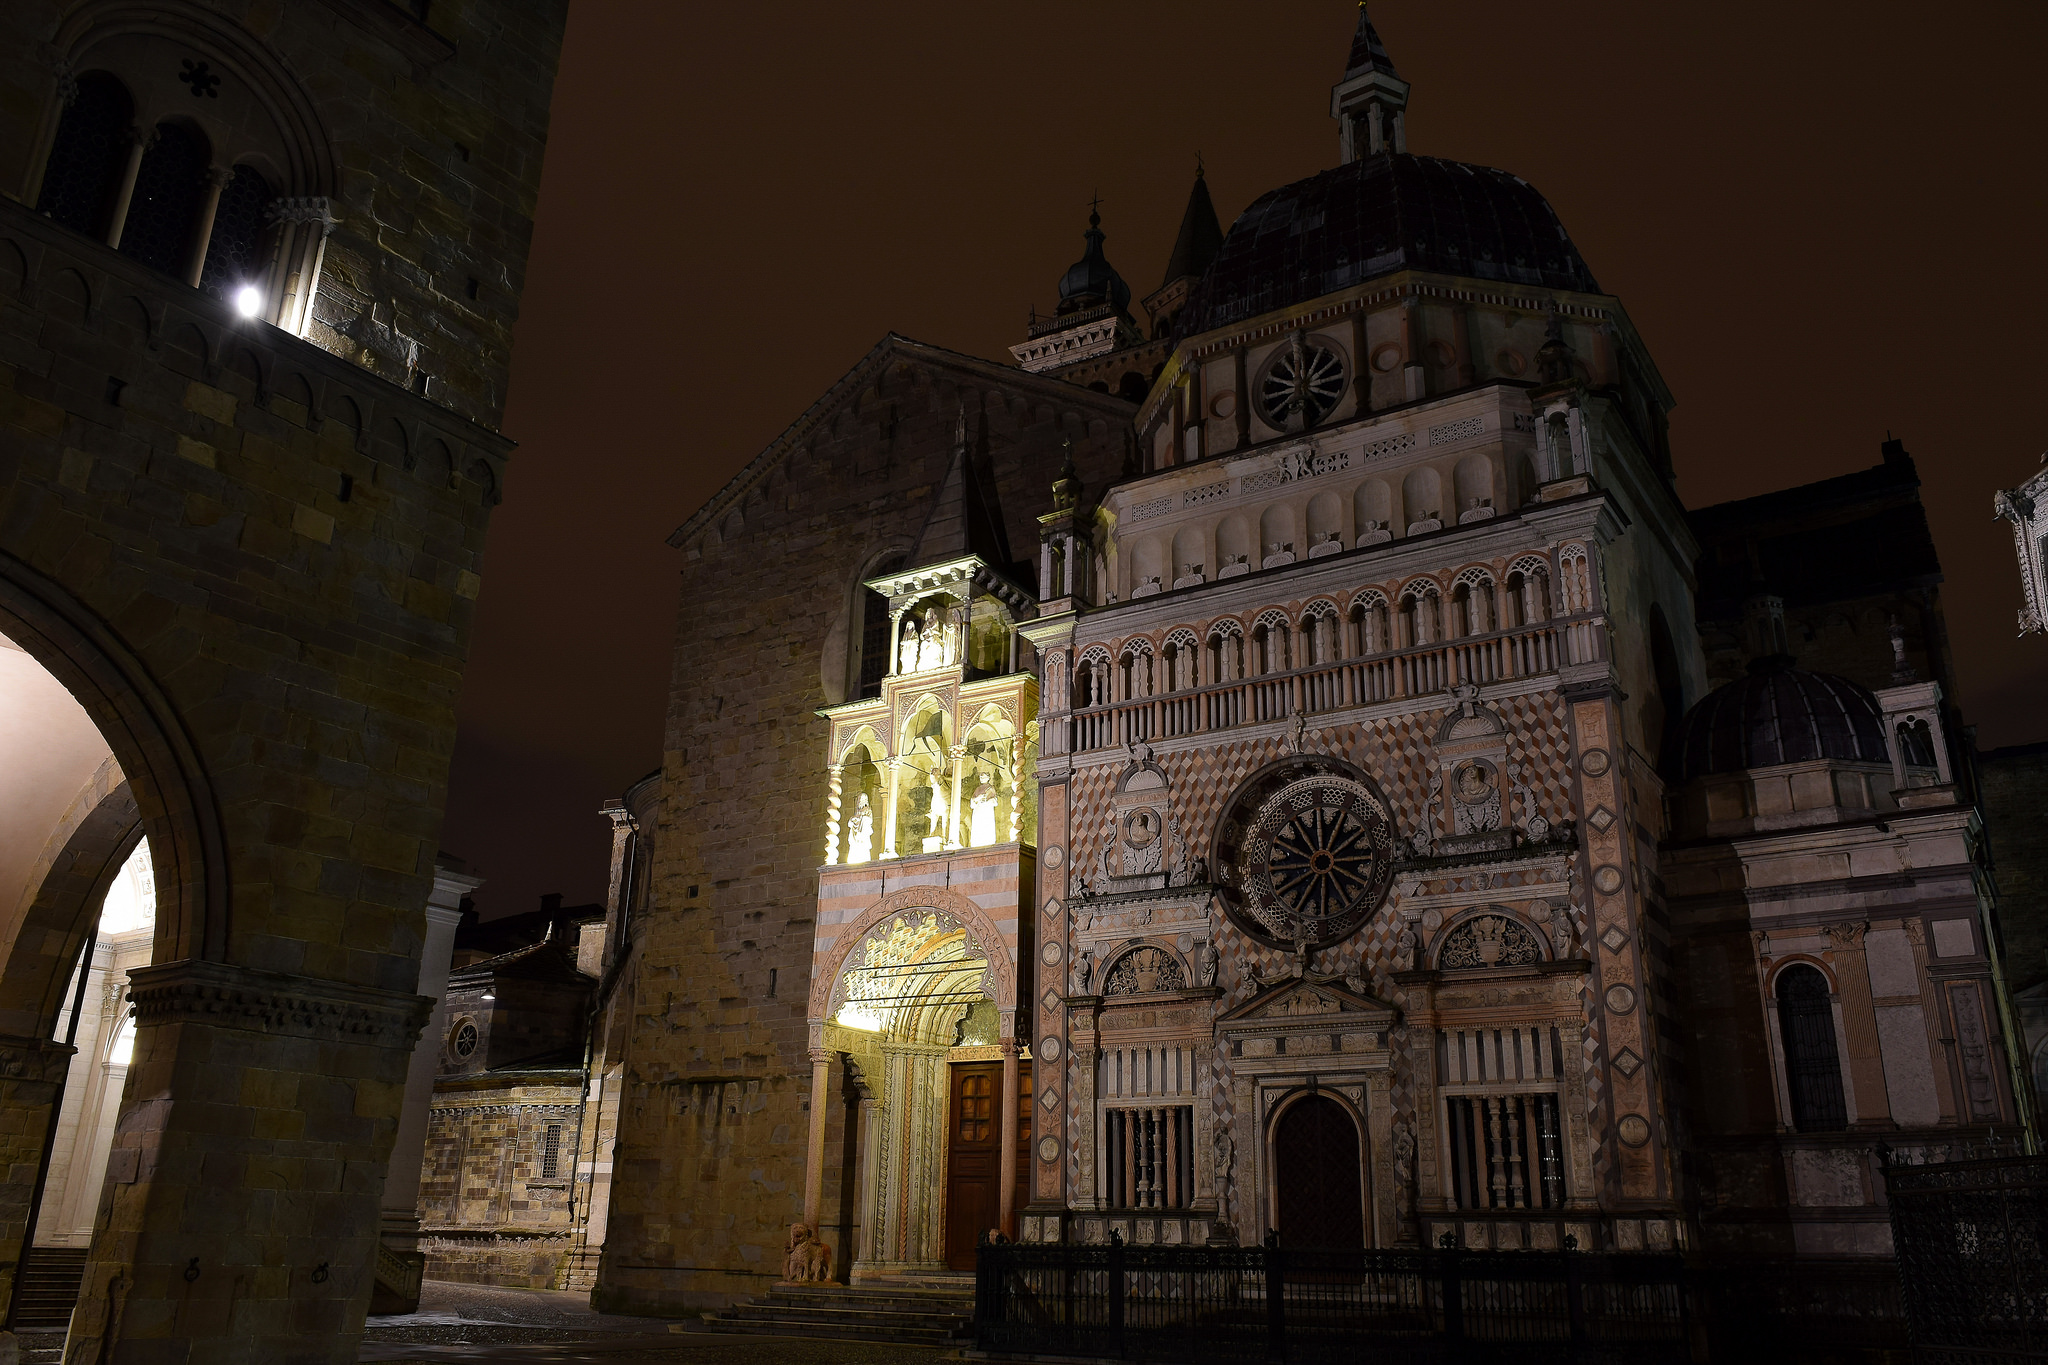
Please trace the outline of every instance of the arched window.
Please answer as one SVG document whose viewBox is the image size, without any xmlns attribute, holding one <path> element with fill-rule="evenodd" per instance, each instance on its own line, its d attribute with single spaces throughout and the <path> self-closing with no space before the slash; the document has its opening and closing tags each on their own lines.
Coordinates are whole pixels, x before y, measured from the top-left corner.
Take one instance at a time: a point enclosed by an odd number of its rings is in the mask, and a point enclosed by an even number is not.
<svg viewBox="0 0 2048 1365">
<path fill-rule="evenodd" d="M 1785 967 L 1776 980 L 1776 991 L 1793 1125 L 1799 1133 L 1841 1131 L 1848 1126 L 1829 984 L 1820 970 L 1801 962 Z"/>
<path fill-rule="evenodd" d="M 859 671 L 855 695 L 856 700 L 880 696 L 882 679 L 890 672 L 890 623 L 888 598 L 863 586 L 861 593 L 863 603 L 861 623 Z M 870 578 L 891 574 L 902 568 L 903 555 L 893 556 L 874 566 Z"/>
<path fill-rule="evenodd" d="M 190 272 L 201 208 L 208 192 L 207 178 L 211 152 L 204 135 L 184 123 L 166 122 L 156 126 L 153 145 L 144 153 L 119 245 L 121 252 L 156 270 L 183 278 Z"/>
<path fill-rule="evenodd" d="M 1936 766 L 1936 756 L 1932 735 L 1925 719 L 1914 717 L 1901 722 L 1896 728 L 1902 763 L 1906 766 L 1931 768 Z"/>
<path fill-rule="evenodd" d="M 213 297 L 229 301 L 244 286 L 257 286 L 266 268 L 260 248 L 266 235 L 265 214 L 274 197 L 268 181 L 252 167 L 237 165 L 222 191 L 214 219 L 212 235 L 202 269 L 199 287 Z"/>
<path fill-rule="evenodd" d="M 48 160 L 36 208 L 63 226 L 104 240 L 132 145 L 133 101 L 121 82 L 106 72 L 90 72 L 78 77 L 75 94 L 63 112 Z"/>
</svg>

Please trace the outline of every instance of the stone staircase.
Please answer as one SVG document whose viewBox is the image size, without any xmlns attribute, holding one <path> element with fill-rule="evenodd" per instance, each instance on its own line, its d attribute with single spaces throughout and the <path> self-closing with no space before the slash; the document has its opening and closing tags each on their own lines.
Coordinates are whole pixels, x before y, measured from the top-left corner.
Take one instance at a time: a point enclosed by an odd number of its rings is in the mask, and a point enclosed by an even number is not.
<svg viewBox="0 0 2048 1365">
<path fill-rule="evenodd" d="M 87 1248 L 33 1247 L 25 1255 L 16 1292 L 13 1319 L 15 1329 L 65 1329 L 79 1295 L 87 1254 Z"/>
<path fill-rule="evenodd" d="M 705 1312 L 701 1321 L 673 1324 L 672 1332 L 736 1334 L 852 1340 L 943 1346 L 965 1342 L 973 1313 L 974 1287 L 971 1275 L 866 1283 L 858 1286 L 782 1282 L 760 1296 L 741 1301 L 719 1312 Z"/>
</svg>

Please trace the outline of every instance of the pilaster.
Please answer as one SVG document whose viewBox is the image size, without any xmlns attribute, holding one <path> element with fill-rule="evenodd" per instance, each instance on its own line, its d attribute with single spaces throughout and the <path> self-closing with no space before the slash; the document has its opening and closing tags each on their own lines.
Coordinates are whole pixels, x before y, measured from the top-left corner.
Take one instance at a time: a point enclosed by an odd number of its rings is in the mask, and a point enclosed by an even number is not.
<svg viewBox="0 0 2048 1365">
<path fill-rule="evenodd" d="M 78 1360 L 99 1360 L 111 1345 L 175 1337 L 182 1358 L 213 1365 L 266 1365 L 281 1360 L 339 1359 L 353 1351 L 371 1295 L 383 1187 L 415 1041 L 434 1003 L 426 997 L 189 959 L 131 971 L 137 1032 L 127 1091 L 67 1350 Z"/>
</svg>

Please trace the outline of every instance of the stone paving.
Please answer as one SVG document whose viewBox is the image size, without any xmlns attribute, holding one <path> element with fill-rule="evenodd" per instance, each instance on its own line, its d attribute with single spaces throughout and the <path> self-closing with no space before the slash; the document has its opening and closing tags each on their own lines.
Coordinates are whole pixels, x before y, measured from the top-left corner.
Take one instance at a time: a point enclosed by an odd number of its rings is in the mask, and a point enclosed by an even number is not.
<svg viewBox="0 0 2048 1365">
<path fill-rule="evenodd" d="M 429 1281 L 424 1286 L 419 1313 L 369 1319 L 359 1360 L 384 1365 L 426 1365 L 430 1362 L 502 1362 L 535 1365 L 748 1365 L 771 1359 L 778 1365 L 880 1365 L 941 1360 L 942 1352 L 928 1347 L 774 1337 L 670 1334 L 666 1320 L 600 1314 L 589 1310 L 585 1294 L 497 1288 Z"/>
</svg>

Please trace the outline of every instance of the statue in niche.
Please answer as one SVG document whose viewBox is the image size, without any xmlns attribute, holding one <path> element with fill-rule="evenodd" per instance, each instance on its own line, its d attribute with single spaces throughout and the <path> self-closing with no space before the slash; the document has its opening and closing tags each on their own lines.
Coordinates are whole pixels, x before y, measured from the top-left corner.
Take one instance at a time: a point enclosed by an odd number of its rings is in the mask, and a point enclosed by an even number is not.
<svg viewBox="0 0 2048 1365">
<path fill-rule="evenodd" d="M 1234 1163 L 1235 1149 L 1234 1136 L 1230 1123 L 1218 1123 L 1213 1133 L 1215 1187 L 1219 1213 L 1226 1224 L 1232 1222 L 1231 1213 L 1234 1191 Z"/>
<path fill-rule="evenodd" d="M 1204 943 L 1201 954 L 1199 968 L 1199 981 L 1202 986 L 1208 987 L 1216 984 L 1219 965 L 1219 955 L 1213 940 Z"/>
<path fill-rule="evenodd" d="M 996 794 L 984 774 L 970 799 L 969 845 L 975 847 L 990 845 L 998 842 L 996 826 Z"/>
<path fill-rule="evenodd" d="M 867 794 L 863 792 L 857 797 L 856 806 L 848 824 L 849 837 L 847 863 L 860 864 L 871 860 L 873 856 L 873 817 Z"/>
<path fill-rule="evenodd" d="M 1086 996 L 1089 992 L 1093 970 L 1094 956 L 1092 950 L 1084 950 L 1076 960 L 1071 975 L 1071 996 Z"/>
<path fill-rule="evenodd" d="M 921 633 L 919 623 L 915 617 L 904 617 L 899 644 L 899 672 L 907 674 L 919 671 L 920 665 Z"/>
<path fill-rule="evenodd" d="M 1125 876 L 1157 873 L 1162 869 L 1164 847 L 1159 817 L 1156 811 L 1141 808 L 1127 817 L 1124 829 L 1122 867 Z"/>
<path fill-rule="evenodd" d="M 1394 970 L 1406 972 L 1414 969 L 1418 944 L 1417 937 L 1412 928 L 1404 928 L 1398 937 L 1394 957 Z"/>
</svg>

